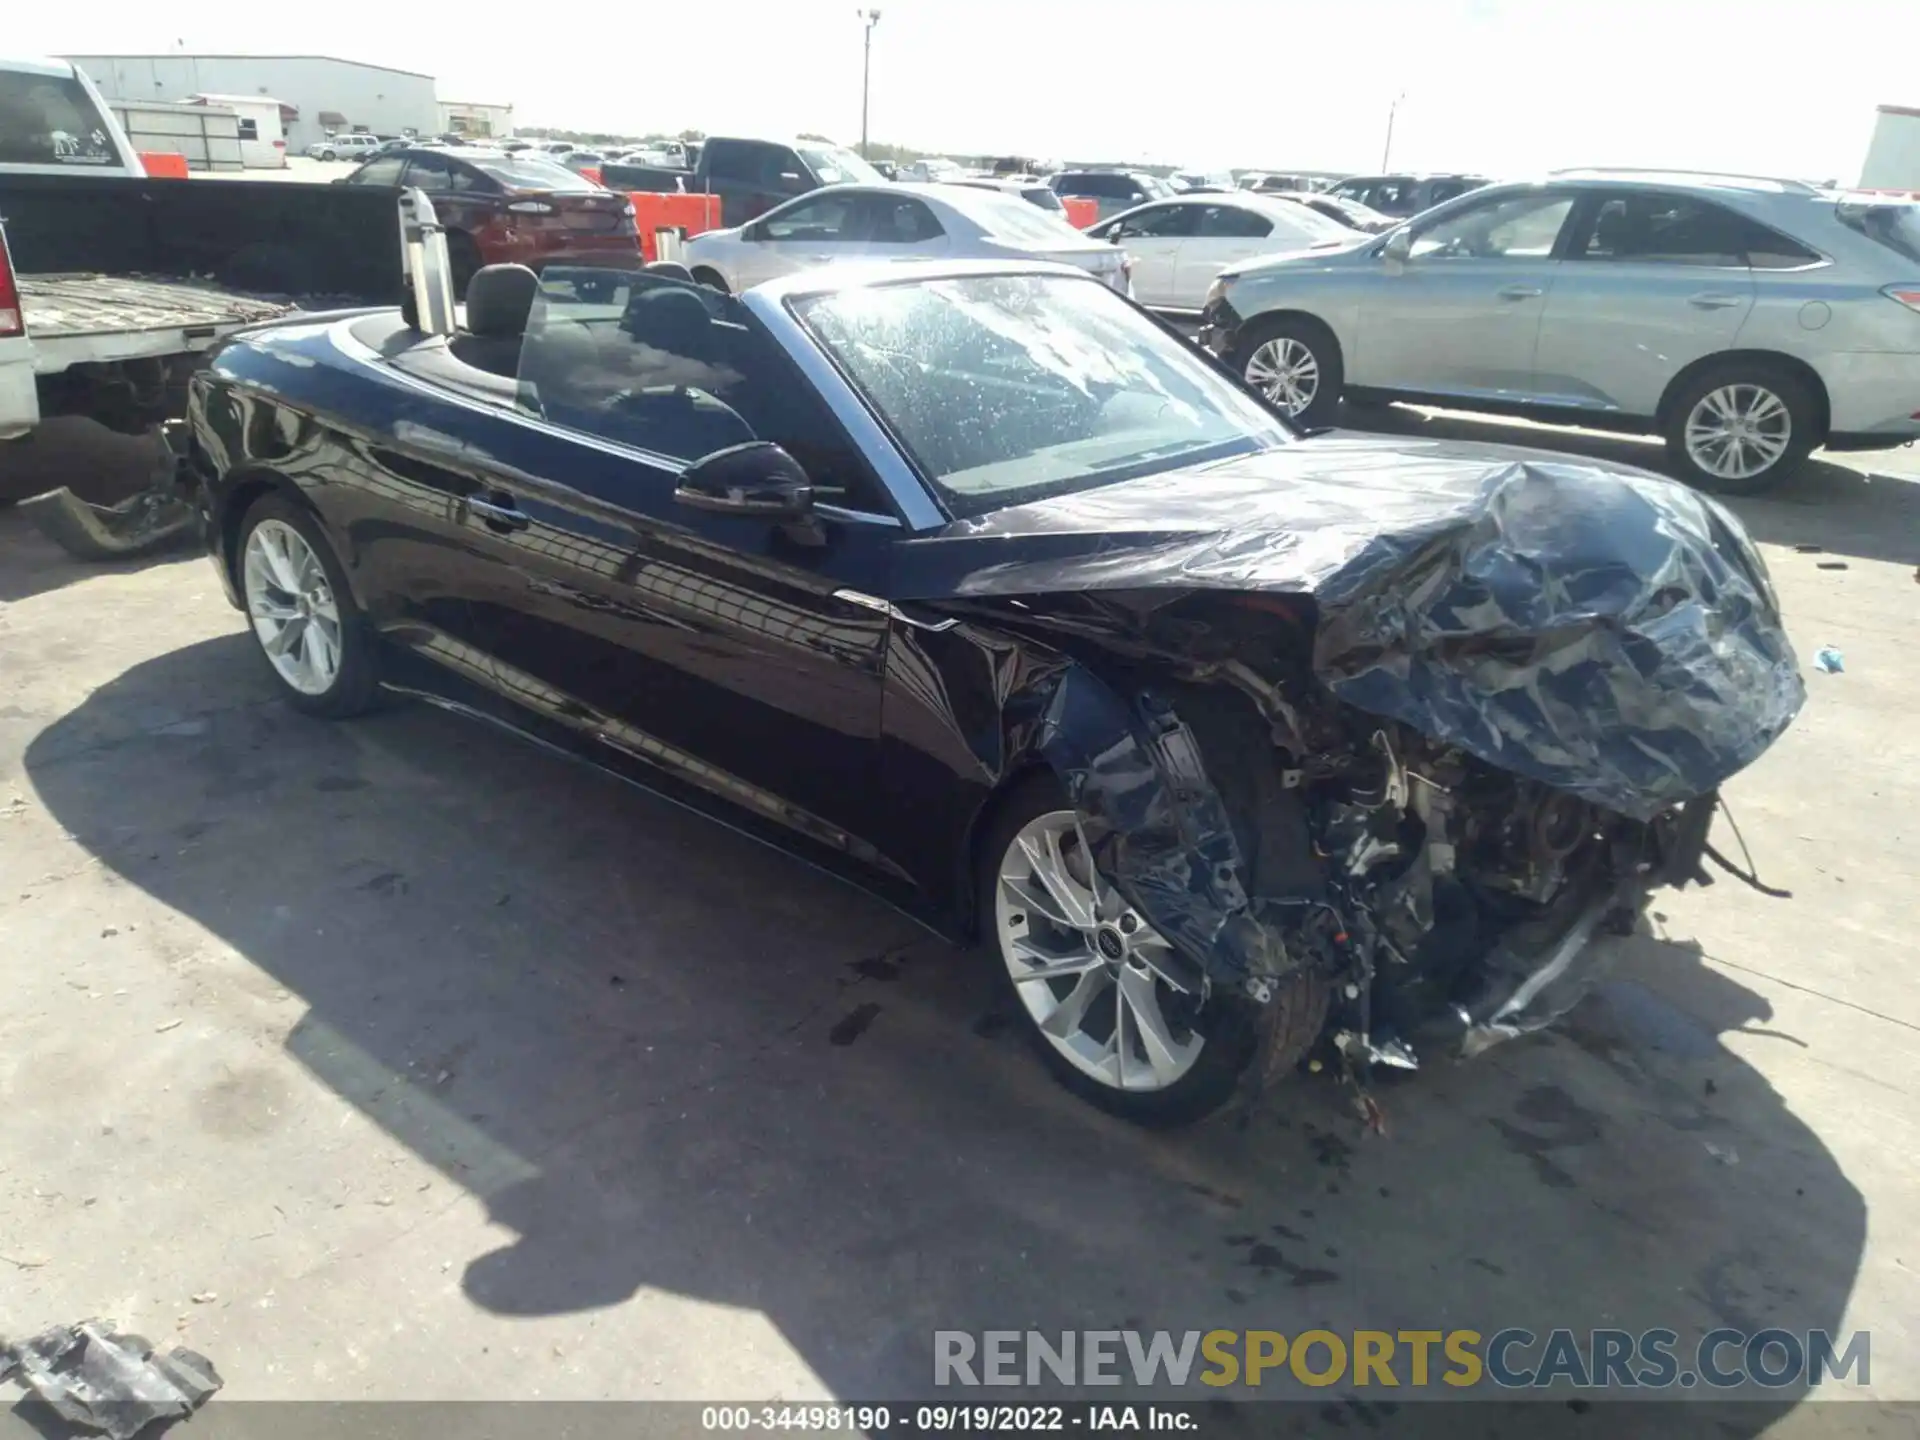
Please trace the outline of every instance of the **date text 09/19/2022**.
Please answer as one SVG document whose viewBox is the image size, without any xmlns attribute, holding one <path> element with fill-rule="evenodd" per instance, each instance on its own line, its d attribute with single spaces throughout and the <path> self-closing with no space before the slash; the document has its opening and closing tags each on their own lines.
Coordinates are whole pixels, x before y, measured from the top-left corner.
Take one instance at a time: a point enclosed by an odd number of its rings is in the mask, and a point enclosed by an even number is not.
<svg viewBox="0 0 1920 1440">
<path fill-rule="evenodd" d="M 895 1431 L 905 1434 L 1100 1431 L 1192 1431 L 1198 1428 L 1197 1416 L 1182 1406 L 1123 1404 L 1029 1405 L 945 1404 L 892 1407 L 884 1405 L 734 1405 L 702 1407 L 701 1429 L 736 1432 L 794 1430 L 873 1435 Z"/>
</svg>

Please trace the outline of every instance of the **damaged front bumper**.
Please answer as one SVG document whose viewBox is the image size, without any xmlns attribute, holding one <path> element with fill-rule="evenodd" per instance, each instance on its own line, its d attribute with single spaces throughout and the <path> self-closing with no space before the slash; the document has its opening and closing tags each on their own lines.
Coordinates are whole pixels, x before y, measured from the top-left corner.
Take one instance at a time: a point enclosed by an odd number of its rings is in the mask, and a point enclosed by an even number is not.
<svg viewBox="0 0 1920 1440">
<path fill-rule="evenodd" d="M 1417 964 L 1388 938 L 1389 889 L 1341 879 L 1363 873 L 1346 854 L 1319 848 L 1331 832 L 1317 831 L 1314 847 L 1331 879 L 1323 896 L 1261 894 L 1228 804 L 1208 774 L 1196 734 L 1166 699 L 1148 692 L 1127 699 L 1082 665 L 1068 663 L 1050 684 L 1037 749 L 1064 784 L 1096 869 L 1173 948 L 1165 982 L 1184 992 L 1263 1007 L 1284 987 L 1311 976 L 1336 996 L 1330 1025 L 1336 1047 L 1358 1077 L 1373 1063 L 1417 1070 L 1421 1054 L 1450 1053 L 1469 1059 L 1501 1041 L 1541 1030 L 1569 1012 L 1608 973 L 1624 937 L 1633 935 L 1653 888 L 1704 879 L 1702 862 L 1717 792 L 1668 811 L 1649 824 L 1614 816 L 1542 902 L 1487 936 L 1487 942 L 1416 1026 L 1375 1026 L 1375 987 L 1400 985 Z M 1389 749 L 1380 805 L 1403 827 L 1416 817 L 1409 790 L 1431 782 L 1399 764 Z M 1295 1053 L 1265 1071 L 1268 1079 L 1291 1068 Z M 1354 842 L 1357 853 L 1377 853 L 1378 839 Z M 1400 872 L 1430 860 L 1416 851 Z M 1277 783 L 1299 785 L 1295 771 Z"/>
<path fill-rule="evenodd" d="M 183 421 L 166 421 L 156 432 L 154 467 L 144 488 L 116 504 L 100 505 L 87 502 L 65 487 L 23 501 L 21 507 L 40 531 L 76 558 L 95 562 L 134 558 L 182 543 L 194 532 L 196 512 L 182 497 L 179 480 L 185 461 L 186 432 Z"/>
</svg>

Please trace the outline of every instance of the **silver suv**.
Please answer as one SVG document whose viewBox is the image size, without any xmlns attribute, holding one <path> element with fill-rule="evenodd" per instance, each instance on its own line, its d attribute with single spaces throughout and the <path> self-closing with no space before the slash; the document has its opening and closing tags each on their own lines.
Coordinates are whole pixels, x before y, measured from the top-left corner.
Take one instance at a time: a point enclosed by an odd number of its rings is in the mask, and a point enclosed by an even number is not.
<svg viewBox="0 0 1920 1440">
<path fill-rule="evenodd" d="M 1814 448 L 1884 450 L 1920 438 L 1920 204 L 1825 192 L 1799 182 L 1667 173 L 1568 171 L 1536 183 L 1490 185 L 1344 248 L 1241 263 L 1223 271 L 1209 292 L 1200 340 L 1305 425 L 1330 424 L 1342 395 L 1361 402 L 1405 400 L 1662 436 L 1679 475 L 1706 488 L 1751 492 L 1787 474 Z"/>
</svg>

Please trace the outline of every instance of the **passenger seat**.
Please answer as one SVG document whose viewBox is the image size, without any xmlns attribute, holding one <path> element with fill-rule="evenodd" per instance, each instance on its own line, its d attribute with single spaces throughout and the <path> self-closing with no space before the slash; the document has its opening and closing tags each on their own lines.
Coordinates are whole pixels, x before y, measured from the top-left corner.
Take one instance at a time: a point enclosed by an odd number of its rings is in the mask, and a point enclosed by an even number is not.
<svg viewBox="0 0 1920 1440">
<path fill-rule="evenodd" d="M 516 376 L 523 338 L 539 282 L 533 270 L 519 264 L 497 264 L 481 268 L 471 277 L 465 298 L 466 326 L 448 342 L 453 355 L 465 364 L 510 379 Z"/>
</svg>

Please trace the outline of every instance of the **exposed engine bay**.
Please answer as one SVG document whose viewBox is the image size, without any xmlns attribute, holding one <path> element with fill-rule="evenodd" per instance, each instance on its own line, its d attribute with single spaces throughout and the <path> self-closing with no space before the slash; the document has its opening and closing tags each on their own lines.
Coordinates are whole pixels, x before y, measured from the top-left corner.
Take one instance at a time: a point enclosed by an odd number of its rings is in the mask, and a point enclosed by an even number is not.
<svg viewBox="0 0 1920 1440">
<path fill-rule="evenodd" d="M 1167 980 L 1195 1000 L 1196 1025 L 1210 1002 L 1285 1005 L 1261 1073 L 1275 1079 L 1324 1037 L 1359 1077 L 1375 1064 L 1410 1069 L 1440 1049 L 1471 1056 L 1502 1039 L 1541 1028 L 1571 1008 L 1601 973 L 1596 937 L 1632 932 L 1651 888 L 1698 878 L 1714 793 L 1636 820 L 1339 701 L 1313 676 L 1301 638 L 1311 630 L 1310 603 L 1277 597 L 1150 598 L 1145 610 L 1112 593 L 1051 598 L 1024 618 L 1077 656 L 1054 690 L 1042 746 L 1080 810 L 1095 863 L 1193 966 Z M 1300 1024 L 1305 1005 L 1318 1023 Z"/>
</svg>

